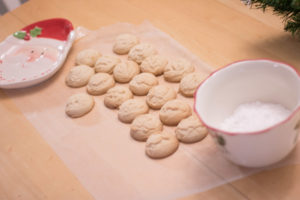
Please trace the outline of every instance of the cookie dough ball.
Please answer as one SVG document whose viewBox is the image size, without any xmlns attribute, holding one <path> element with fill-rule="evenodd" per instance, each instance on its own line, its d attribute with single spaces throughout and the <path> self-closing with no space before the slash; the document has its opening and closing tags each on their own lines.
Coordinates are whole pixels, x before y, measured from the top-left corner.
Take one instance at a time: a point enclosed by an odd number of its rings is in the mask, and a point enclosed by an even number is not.
<svg viewBox="0 0 300 200">
<path fill-rule="evenodd" d="M 121 104 L 120 108 L 119 106 L 119 111 L 118 116 L 119 120 L 125 123 L 130 123 L 139 115 L 147 113 L 149 110 L 149 109 L 145 101 L 140 99 L 130 99 Z"/>
<path fill-rule="evenodd" d="M 90 78 L 94 73 L 94 70 L 88 66 L 86 65 L 80 65 L 76 66 L 71 69 L 66 77 L 65 81 L 68 86 L 73 87 L 81 87 L 87 84 Z"/>
<path fill-rule="evenodd" d="M 135 118 L 131 126 L 130 133 L 133 139 L 140 141 L 146 141 L 151 134 L 157 133 L 162 131 L 163 127 L 163 126 L 158 116 L 151 114 L 144 114 Z"/>
<path fill-rule="evenodd" d="M 101 55 L 97 50 L 91 49 L 86 49 L 81 51 L 77 54 L 76 59 L 76 64 L 81 65 L 87 65 L 91 67 L 95 67 L 94 66 L 97 60 Z"/>
<path fill-rule="evenodd" d="M 124 55 L 122 54 L 127 54 L 133 46 L 137 45 L 139 43 L 139 39 L 134 35 L 130 34 L 122 34 L 118 36 L 117 37 L 115 43 L 113 47 L 113 52 L 117 54 Z"/>
<path fill-rule="evenodd" d="M 96 61 L 95 68 L 95 70 L 96 72 L 100 72 L 112 74 L 114 68 L 117 64 L 121 62 L 121 61 L 117 56 L 109 55 L 105 55 L 101 57 Z"/>
<path fill-rule="evenodd" d="M 173 82 L 180 82 L 183 77 L 189 73 L 194 72 L 195 68 L 194 67 L 190 62 L 186 60 L 181 58 L 181 59 L 176 60 L 169 62 L 168 63 L 164 70 L 164 77 L 166 81 Z"/>
<path fill-rule="evenodd" d="M 157 52 L 153 46 L 147 43 L 142 43 L 135 46 L 129 51 L 128 58 L 130 60 L 132 60 L 139 64 L 141 64 L 144 59 L 148 57 L 157 53 Z"/>
<path fill-rule="evenodd" d="M 146 95 L 152 87 L 158 84 L 158 81 L 154 75 L 150 73 L 141 73 L 136 76 L 130 81 L 129 86 L 130 90 L 134 93 L 132 94 L 143 96 L 141 95 Z"/>
<path fill-rule="evenodd" d="M 146 146 L 145 151 L 146 149 L 146 154 L 151 158 L 163 158 L 168 156 L 172 154 L 178 149 L 179 143 L 175 135 L 171 133 L 167 132 L 162 132 L 158 134 L 154 134 L 150 135 L 146 142 Z"/>
<path fill-rule="evenodd" d="M 168 102 L 164 104 L 159 113 L 160 119 L 161 120 L 163 124 L 173 126 L 178 124 L 182 119 L 186 118 L 192 114 L 192 111 L 190 107 L 186 102 L 181 100 L 176 99 L 174 100 L 168 101 Z"/>
<path fill-rule="evenodd" d="M 131 99 L 133 98 L 133 94 L 132 93 L 127 87 L 121 86 L 116 86 L 108 90 L 104 98 L 104 103 L 106 107 L 113 109 L 117 108 L 124 102 L 129 99 Z"/>
<path fill-rule="evenodd" d="M 195 92 L 197 88 L 200 84 L 205 78 L 206 76 L 204 74 L 198 73 L 191 73 L 182 78 L 181 82 L 180 80 L 179 90 L 184 96 L 189 97 L 193 97 Z"/>
<path fill-rule="evenodd" d="M 181 121 L 180 122 L 175 130 L 176 136 L 179 141 L 186 143 L 192 143 L 197 142 L 203 139 L 207 136 L 208 132 L 206 127 L 201 123 L 197 116 L 193 115 L 189 117 L 184 119 Z"/>
<path fill-rule="evenodd" d="M 88 93 L 92 95 L 100 95 L 105 93 L 111 88 L 115 85 L 115 82 L 113 78 L 109 74 L 105 73 L 97 73 L 91 77 L 88 83 L 87 88 Z"/>
<path fill-rule="evenodd" d="M 123 62 L 116 65 L 113 71 L 113 74 L 114 78 L 117 82 L 124 83 L 128 83 L 135 75 L 139 74 L 140 70 L 139 65 L 136 63 L 132 61 L 125 61 L 127 62 Z"/>
<path fill-rule="evenodd" d="M 85 93 L 81 93 L 73 95 L 67 100 L 65 111 L 67 115 L 73 118 L 80 117 L 86 114 L 90 111 L 91 111 L 94 105 L 94 100 L 92 97 Z"/>
<path fill-rule="evenodd" d="M 147 93 L 146 101 L 150 108 L 155 109 L 159 109 L 168 101 L 176 98 L 177 95 L 175 90 L 174 89 L 164 85 L 158 85 L 156 86 L 155 86 L 150 89 L 148 95 Z"/>
<path fill-rule="evenodd" d="M 141 64 L 141 70 L 142 72 L 146 72 L 151 73 L 157 76 L 163 74 L 165 68 L 168 62 L 166 58 L 160 55 L 154 55 L 147 57 Z"/>
</svg>

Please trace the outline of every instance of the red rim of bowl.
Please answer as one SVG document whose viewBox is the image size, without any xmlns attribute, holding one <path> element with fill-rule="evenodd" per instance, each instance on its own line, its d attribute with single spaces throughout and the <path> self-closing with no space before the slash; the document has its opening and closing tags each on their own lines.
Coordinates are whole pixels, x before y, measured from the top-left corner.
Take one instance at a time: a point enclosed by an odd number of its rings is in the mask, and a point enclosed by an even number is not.
<svg viewBox="0 0 300 200">
<path fill-rule="evenodd" d="M 203 84 L 205 82 L 213 75 L 218 72 L 224 69 L 229 67 L 234 64 L 243 62 L 252 61 L 265 61 L 277 63 L 285 65 L 289 67 L 294 71 L 295 71 L 299 78 L 300 78 L 300 72 L 294 67 L 286 63 L 269 59 L 246 59 L 242 60 L 239 60 L 226 65 L 216 70 L 210 74 L 209 75 L 203 82 L 199 85 L 194 94 L 194 105 L 193 107 L 194 111 L 200 120 L 205 126 L 214 131 L 228 135 L 232 136 L 239 135 L 253 135 L 265 133 L 278 126 L 287 122 L 288 121 L 300 110 L 300 106 L 298 104 L 298 107 L 285 119 L 269 127 L 258 131 L 244 132 L 234 132 L 226 131 L 216 128 L 213 127 L 204 122 L 200 115 L 197 111 L 196 106 L 197 99 L 197 95 L 196 95 L 199 89 Z"/>
</svg>

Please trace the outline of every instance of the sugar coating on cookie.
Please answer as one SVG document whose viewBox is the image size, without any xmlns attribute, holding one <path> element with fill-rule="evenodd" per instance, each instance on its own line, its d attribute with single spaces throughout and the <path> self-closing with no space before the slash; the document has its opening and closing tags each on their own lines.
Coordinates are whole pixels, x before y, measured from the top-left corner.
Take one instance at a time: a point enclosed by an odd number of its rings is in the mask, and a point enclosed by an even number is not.
<svg viewBox="0 0 300 200">
<path fill-rule="evenodd" d="M 106 94 L 105 93 L 104 102 L 105 106 L 112 109 L 118 108 L 122 103 L 129 99 L 131 99 L 133 98 L 133 94 L 132 93 L 127 87 L 121 86 L 116 86 L 108 90 Z"/>
<path fill-rule="evenodd" d="M 146 58 L 145 59 L 141 64 L 141 70 L 142 72 L 146 72 L 151 73 L 157 76 L 163 74 L 165 68 L 168 62 L 168 61 L 164 56 L 158 55 L 153 55 Z"/>
<path fill-rule="evenodd" d="M 80 65 L 76 66 L 71 69 L 66 77 L 65 81 L 68 86 L 73 87 L 80 87 L 85 86 L 88 82 L 90 78 L 94 73 L 94 69 L 86 65 Z"/>
<path fill-rule="evenodd" d="M 118 56 L 110 55 L 103 55 L 102 57 L 98 58 L 95 64 L 95 70 L 96 72 L 100 72 L 112 74 L 114 68 L 117 64 L 121 62 L 120 58 L 116 57 Z"/>
<path fill-rule="evenodd" d="M 192 114 L 192 111 L 189 105 L 185 101 L 177 99 L 169 101 L 163 105 L 159 113 L 160 119 L 161 120 L 163 124 L 173 126 L 178 124 L 182 119 L 186 118 Z"/>
<path fill-rule="evenodd" d="M 112 76 L 107 73 L 97 73 L 91 77 L 87 85 L 87 90 L 89 94 L 94 95 L 100 95 L 105 93 L 111 88 L 115 85 L 115 82 Z"/>
<path fill-rule="evenodd" d="M 130 123 L 138 116 L 142 114 L 148 113 L 149 109 L 149 108 L 144 100 L 138 99 L 130 99 L 121 104 L 121 105 L 119 108 L 118 117 L 120 121 L 126 123 Z"/>
<path fill-rule="evenodd" d="M 193 72 L 195 73 L 186 74 L 188 75 L 184 76 L 180 82 L 179 89 L 180 93 L 187 97 L 193 97 L 195 92 L 197 88 L 200 84 L 206 77 L 204 74 L 200 73 L 199 73 Z"/>
<path fill-rule="evenodd" d="M 91 111 L 94 105 L 94 98 L 85 93 L 79 93 L 71 96 L 67 101 L 66 108 L 65 106 L 65 111 L 67 115 L 73 118 L 80 117 L 86 114 L 90 111 Z"/>
<path fill-rule="evenodd" d="M 155 109 L 159 109 L 168 101 L 176 98 L 177 95 L 175 90 L 172 88 L 165 85 L 159 85 L 152 87 L 149 91 L 146 98 L 146 101 L 150 108 Z"/>
<path fill-rule="evenodd" d="M 113 72 L 114 79 L 118 82 L 123 83 L 128 83 L 135 75 L 139 74 L 140 70 L 140 68 L 138 64 L 132 61 L 125 61 L 127 62 L 122 62 L 117 64 L 114 69 Z"/>
<path fill-rule="evenodd" d="M 180 82 L 183 77 L 189 73 L 194 72 L 195 69 L 191 62 L 188 61 L 182 58 L 179 59 L 171 61 L 170 60 L 164 70 L 164 77 L 166 81 L 173 82 Z"/>
<path fill-rule="evenodd" d="M 130 60 L 132 60 L 139 64 L 141 64 L 143 60 L 152 55 L 156 54 L 157 52 L 155 48 L 150 44 L 146 43 L 142 43 L 135 46 L 129 51 L 128 58 Z"/>
<path fill-rule="evenodd" d="M 162 131 L 163 127 L 163 126 L 158 116 L 157 116 L 153 114 L 142 114 L 144 115 L 140 115 L 133 120 L 130 131 L 131 136 L 136 140 L 141 141 L 146 141 L 151 134 L 154 134 Z"/>
<path fill-rule="evenodd" d="M 180 122 L 175 130 L 176 136 L 179 141 L 186 143 L 192 143 L 197 142 L 203 139 L 207 136 L 208 132 L 206 127 L 201 123 L 197 116 L 193 115 L 191 116 L 180 121 Z"/>
<path fill-rule="evenodd" d="M 175 135 L 169 132 L 164 132 L 166 131 L 159 133 L 150 135 L 146 142 L 145 153 L 151 158 L 163 158 L 168 156 L 172 154 L 178 149 L 179 143 Z"/>
<path fill-rule="evenodd" d="M 76 57 L 76 64 L 81 65 L 87 65 L 91 67 L 95 67 L 94 66 L 97 60 L 101 55 L 101 53 L 94 49 L 86 49 L 79 52 Z"/>
<path fill-rule="evenodd" d="M 117 37 L 113 46 L 113 52 L 117 54 L 124 55 L 122 54 L 127 54 L 130 50 L 133 47 L 139 43 L 139 40 L 135 35 L 131 34 L 122 34 L 118 36 Z"/>
<path fill-rule="evenodd" d="M 133 94 L 142 96 L 143 95 L 147 95 L 147 94 L 152 87 L 158 84 L 158 81 L 154 75 L 150 73 L 142 73 L 137 75 L 130 81 L 129 86 L 130 90 L 134 93 Z"/>
</svg>

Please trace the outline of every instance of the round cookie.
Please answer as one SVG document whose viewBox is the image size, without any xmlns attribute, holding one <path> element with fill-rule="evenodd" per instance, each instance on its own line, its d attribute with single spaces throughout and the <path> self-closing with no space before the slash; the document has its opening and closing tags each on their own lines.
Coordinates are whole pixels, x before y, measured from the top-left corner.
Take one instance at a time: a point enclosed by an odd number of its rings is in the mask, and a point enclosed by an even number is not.
<svg viewBox="0 0 300 200">
<path fill-rule="evenodd" d="M 122 62 L 116 65 L 113 71 L 113 74 L 114 78 L 117 82 L 124 83 L 128 83 L 135 75 L 139 74 L 140 70 L 139 65 L 136 63 L 132 61 L 125 61 L 127 62 Z"/>
<path fill-rule="evenodd" d="M 119 108 L 118 117 L 120 121 L 126 123 L 130 123 L 139 115 L 147 113 L 149 110 L 149 109 L 145 101 L 140 99 L 130 99 L 121 104 L 121 105 Z"/>
<path fill-rule="evenodd" d="M 182 78 L 180 82 L 179 89 L 180 93 L 187 97 L 193 97 L 195 92 L 197 88 L 200 84 L 205 78 L 206 76 L 200 73 L 197 73 L 196 72 L 188 74 Z"/>
<path fill-rule="evenodd" d="M 169 62 L 168 63 L 164 70 L 164 77 L 166 81 L 173 82 L 180 82 L 183 77 L 189 73 L 194 72 L 194 66 L 188 61 L 182 58 L 180 59 L 179 59 Z"/>
<path fill-rule="evenodd" d="M 140 141 L 146 141 L 148 137 L 152 134 L 162 131 L 163 127 L 162 123 L 161 122 L 158 117 L 158 116 L 151 114 L 142 114 L 144 115 L 139 115 L 139 116 L 135 118 L 131 126 L 130 133 L 133 139 Z"/>
<path fill-rule="evenodd" d="M 141 95 L 146 95 L 152 87 L 158 84 L 158 81 L 154 75 L 150 73 L 142 73 L 137 75 L 130 81 L 129 86 L 130 90 L 134 93 L 132 94 L 143 96 Z"/>
<path fill-rule="evenodd" d="M 114 68 L 117 64 L 121 62 L 121 61 L 117 56 L 111 55 L 104 55 L 97 60 L 95 64 L 95 70 L 96 72 L 100 72 L 112 74 Z"/>
<path fill-rule="evenodd" d="M 91 67 L 95 67 L 94 66 L 97 60 L 101 55 L 97 50 L 91 49 L 86 49 L 81 51 L 77 54 L 76 59 L 76 64 L 81 65 L 87 65 Z"/>
<path fill-rule="evenodd" d="M 169 101 L 168 102 L 164 104 L 159 113 L 160 119 L 161 120 L 163 124 L 172 126 L 176 125 L 183 119 L 191 115 L 192 113 L 192 111 L 189 105 L 184 101 L 177 99 Z"/>
<path fill-rule="evenodd" d="M 134 35 L 130 34 L 122 34 L 116 37 L 115 44 L 113 46 L 113 52 L 117 54 L 124 55 L 122 54 L 127 54 L 133 46 L 137 45 L 139 43 L 139 39 Z"/>
<path fill-rule="evenodd" d="M 90 111 L 93 108 L 94 104 L 94 98 L 85 93 L 79 93 L 71 96 L 67 101 L 66 108 L 65 106 L 65 111 L 67 115 L 73 118 L 80 117 L 84 115 Z"/>
<path fill-rule="evenodd" d="M 142 72 L 146 72 L 151 73 L 157 76 L 163 74 L 165 68 L 168 62 L 166 58 L 160 55 L 154 55 L 147 57 L 141 64 L 141 70 Z"/>
<path fill-rule="evenodd" d="M 189 117 L 184 119 L 181 121 L 180 122 L 175 130 L 176 136 L 179 141 L 186 143 L 192 143 L 197 142 L 205 138 L 206 137 L 208 132 L 206 127 L 201 123 L 197 116 L 193 115 Z"/>
<path fill-rule="evenodd" d="M 176 98 L 177 95 L 175 90 L 174 89 L 164 85 L 159 85 L 152 87 L 149 91 L 146 98 L 146 101 L 149 107 L 153 109 L 159 109 L 168 101 Z"/>
<path fill-rule="evenodd" d="M 105 93 L 111 88 L 115 85 L 115 82 L 113 78 L 109 74 L 105 73 L 97 73 L 91 77 L 88 83 L 87 88 L 88 93 L 92 95 L 100 95 Z"/>
<path fill-rule="evenodd" d="M 147 155 L 151 158 L 163 158 L 168 156 L 174 153 L 177 149 L 179 145 L 179 143 L 177 139 L 174 134 L 167 132 L 162 132 L 158 134 L 154 134 L 150 135 L 146 142 L 146 146 L 145 150 Z"/>
<path fill-rule="evenodd" d="M 133 94 L 132 93 L 127 87 L 120 86 L 116 86 L 110 89 L 109 89 L 105 95 L 104 99 L 104 103 L 106 107 L 114 109 L 114 108 L 118 108 L 122 103 L 129 99 L 133 98 Z"/>
<path fill-rule="evenodd" d="M 76 66 L 71 69 L 66 77 L 65 81 L 68 86 L 73 87 L 81 87 L 87 84 L 90 78 L 94 73 L 94 69 L 86 65 L 79 65 L 77 66 Z"/>
<path fill-rule="evenodd" d="M 141 64 L 144 59 L 148 57 L 157 53 L 157 52 L 153 46 L 147 43 L 142 43 L 135 46 L 129 51 L 128 58 L 130 60 L 132 60 L 139 64 Z"/>
</svg>

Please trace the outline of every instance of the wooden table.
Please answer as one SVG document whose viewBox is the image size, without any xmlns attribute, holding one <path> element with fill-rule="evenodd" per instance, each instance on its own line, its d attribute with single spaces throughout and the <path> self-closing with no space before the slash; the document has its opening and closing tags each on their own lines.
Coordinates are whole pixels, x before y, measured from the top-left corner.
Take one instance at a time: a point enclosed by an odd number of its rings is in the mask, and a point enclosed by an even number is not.
<svg viewBox="0 0 300 200">
<path fill-rule="evenodd" d="M 121 1 L 103 0 L 31 0 L 22 6 L 0 18 L 0 39 L 3 40 L 6 36 L 30 23 L 47 18 L 60 17 L 69 19 L 76 26 L 83 26 L 89 29 L 96 29 L 100 27 L 118 22 L 127 22 L 135 24 L 148 20 L 157 27 L 170 35 L 214 68 L 218 68 L 235 60 L 254 58 L 267 58 L 284 61 L 300 69 L 300 43 L 282 30 L 283 26 L 279 18 L 268 12 L 264 14 L 259 10 L 251 10 L 241 4 L 239 0 L 189 0 L 185 1 L 177 0 L 162 0 L 158 1 L 142 0 L 125 0 Z M 83 186 L 69 170 L 15 105 L 1 90 L 0 93 L 0 200 L 13 199 L 54 199 L 59 200 L 94 199 Z M 300 198 L 300 165 L 294 165 L 262 172 L 183 199 L 189 200 L 196 199 L 220 199 L 224 200 L 247 199 L 255 200 L 262 199 L 284 199 L 291 200 Z"/>
</svg>

